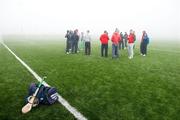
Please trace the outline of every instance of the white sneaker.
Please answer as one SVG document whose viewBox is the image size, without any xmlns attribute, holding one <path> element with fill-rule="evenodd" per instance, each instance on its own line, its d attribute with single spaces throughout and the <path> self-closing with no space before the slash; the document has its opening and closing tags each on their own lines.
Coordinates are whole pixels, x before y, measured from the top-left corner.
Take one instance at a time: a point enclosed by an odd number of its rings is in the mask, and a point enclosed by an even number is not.
<svg viewBox="0 0 180 120">
<path fill-rule="evenodd" d="M 69 52 L 66 52 L 66 54 L 69 54 Z"/>
<path fill-rule="evenodd" d="M 132 59 L 130 56 L 129 59 Z"/>
<path fill-rule="evenodd" d="M 145 54 L 142 56 L 147 56 Z"/>
</svg>

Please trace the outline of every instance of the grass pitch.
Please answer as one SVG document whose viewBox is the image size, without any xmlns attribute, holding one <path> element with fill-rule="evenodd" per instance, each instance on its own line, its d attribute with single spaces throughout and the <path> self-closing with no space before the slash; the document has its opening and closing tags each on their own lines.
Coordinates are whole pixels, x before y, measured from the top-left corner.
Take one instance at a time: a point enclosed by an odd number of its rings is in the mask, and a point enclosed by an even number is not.
<svg viewBox="0 0 180 120">
<path fill-rule="evenodd" d="M 148 56 L 144 57 L 140 56 L 139 53 L 138 45 L 136 45 L 135 55 L 134 59 L 129 60 L 127 56 L 127 50 L 122 50 L 120 59 L 112 60 L 111 55 L 111 48 L 109 43 L 109 58 L 104 58 L 100 57 L 100 45 L 96 42 L 92 46 L 92 56 L 85 56 L 84 53 L 65 55 L 65 43 L 58 39 L 42 40 L 18 38 L 4 38 L 4 41 L 9 47 L 12 50 L 36 72 L 41 76 L 48 76 L 46 82 L 52 86 L 56 87 L 58 91 L 70 104 L 76 108 L 85 116 L 90 120 L 176 120 L 180 119 L 180 53 L 177 51 L 180 51 L 180 43 L 162 44 L 161 42 L 151 43 L 148 50 Z M 1 97 L 0 100 L 0 120 L 17 120 L 21 119 L 26 120 L 32 120 L 37 119 L 41 120 L 50 119 L 72 120 L 75 119 L 61 104 L 57 103 L 51 106 L 43 105 L 33 109 L 30 113 L 23 115 L 21 113 L 21 109 L 24 104 L 24 99 L 27 94 L 27 90 L 31 82 L 38 82 L 0 43 L 0 90 Z"/>
</svg>

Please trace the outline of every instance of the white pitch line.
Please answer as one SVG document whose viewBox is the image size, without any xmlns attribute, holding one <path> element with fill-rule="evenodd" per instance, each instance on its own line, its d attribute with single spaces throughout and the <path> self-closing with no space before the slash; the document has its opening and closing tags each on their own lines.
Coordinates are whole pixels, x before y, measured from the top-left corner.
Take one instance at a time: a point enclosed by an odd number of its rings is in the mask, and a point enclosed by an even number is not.
<svg viewBox="0 0 180 120">
<path fill-rule="evenodd" d="M 58 101 L 72 114 L 73 114 L 76 119 L 81 120 L 87 120 L 87 118 L 83 116 L 80 112 L 78 112 L 76 108 L 72 107 L 59 93 L 58 95 Z M 27 67 L 27 69 L 38 81 L 42 81 L 42 78 L 34 71 L 23 61 L 10 49 L 7 45 L 2 42 L 0 43 L 15 57 L 26 69 Z M 49 85 L 48 85 L 44 80 L 43 84 L 46 86 L 51 86 Z"/>
</svg>

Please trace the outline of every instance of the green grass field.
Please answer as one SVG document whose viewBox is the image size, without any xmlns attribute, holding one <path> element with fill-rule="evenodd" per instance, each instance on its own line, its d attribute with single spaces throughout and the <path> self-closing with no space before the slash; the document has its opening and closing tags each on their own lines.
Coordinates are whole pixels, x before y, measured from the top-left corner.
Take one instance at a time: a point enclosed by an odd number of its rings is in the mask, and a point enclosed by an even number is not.
<svg viewBox="0 0 180 120">
<path fill-rule="evenodd" d="M 144 57 L 140 56 L 139 53 L 138 45 L 136 45 L 135 55 L 134 59 L 129 60 L 127 56 L 127 50 L 122 50 L 120 59 L 111 59 L 111 48 L 109 48 L 109 58 L 104 58 L 100 57 L 100 47 L 98 43 L 93 44 L 92 55 L 86 57 L 83 53 L 66 55 L 64 50 L 65 48 L 65 43 L 57 39 L 43 40 L 30 39 L 4 38 L 4 42 L 24 61 L 36 72 L 41 76 L 48 76 L 46 82 L 52 86 L 56 87 L 58 91 L 66 100 L 86 117 L 90 120 L 176 120 L 180 119 L 180 43 L 163 44 L 163 42 L 152 42 L 148 50 L 148 56 Z M 38 82 L 9 52 L 9 51 L 0 44 L 0 92 L 1 96 L 0 101 L 0 120 L 33 120 L 37 119 L 42 120 L 71 120 L 75 119 L 73 115 L 66 110 L 61 104 L 57 103 L 51 106 L 43 105 L 33 109 L 30 113 L 24 115 L 20 112 L 24 104 L 24 99 L 27 94 L 27 90 L 31 82 Z"/>
</svg>

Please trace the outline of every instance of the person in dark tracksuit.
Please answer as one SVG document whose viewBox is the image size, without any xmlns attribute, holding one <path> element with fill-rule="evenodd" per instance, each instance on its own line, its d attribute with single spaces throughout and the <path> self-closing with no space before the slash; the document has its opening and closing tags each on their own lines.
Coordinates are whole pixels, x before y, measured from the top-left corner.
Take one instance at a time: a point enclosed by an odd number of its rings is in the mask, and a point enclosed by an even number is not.
<svg viewBox="0 0 180 120">
<path fill-rule="evenodd" d="M 70 31 L 68 29 L 67 32 L 65 36 L 66 40 L 67 38 L 66 43 L 66 54 L 69 54 L 70 51 L 69 51 L 71 47 L 71 38 Z"/>
<path fill-rule="evenodd" d="M 128 46 L 127 47 L 128 37 L 128 35 L 126 31 L 123 38 L 124 38 L 124 42 L 125 48 L 126 50 Z"/>
<path fill-rule="evenodd" d="M 90 55 L 91 53 L 91 37 L 89 33 L 91 32 L 88 30 L 87 31 L 87 32 L 84 37 L 85 45 L 85 55 Z"/>
<path fill-rule="evenodd" d="M 73 52 L 72 51 L 73 38 L 73 35 L 74 33 L 71 29 L 69 35 L 70 35 L 70 39 L 69 43 L 70 43 L 69 53 Z"/>
<path fill-rule="evenodd" d="M 121 41 L 119 43 L 119 49 L 124 49 L 124 41 L 123 37 L 124 37 L 122 32 L 120 33 L 121 39 Z"/>
<path fill-rule="evenodd" d="M 140 51 L 141 55 L 146 56 L 147 54 L 147 46 L 149 43 L 149 38 L 146 32 L 147 31 L 143 31 L 142 39 L 140 45 Z"/>
<path fill-rule="evenodd" d="M 72 53 L 77 53 L 78 47 L 78 45 L 79 37 L 77 28 L 74 32 L 74 34 L 72 36 Z"/>
<path fill-rule="evenodd" d="M 103 31 L 105 32 L 100 36 L 101 46 L 101 56 L 104 57 L 104 51 L 105 53 L 105 57 L 108 57 L 108 39 L 109 41 L 108 32 L 107 31 Z"/>
</svg>

